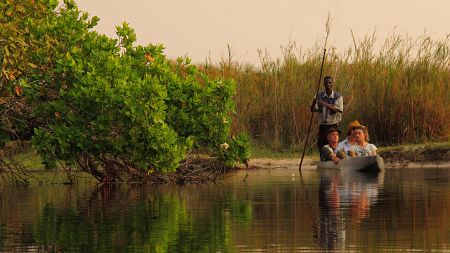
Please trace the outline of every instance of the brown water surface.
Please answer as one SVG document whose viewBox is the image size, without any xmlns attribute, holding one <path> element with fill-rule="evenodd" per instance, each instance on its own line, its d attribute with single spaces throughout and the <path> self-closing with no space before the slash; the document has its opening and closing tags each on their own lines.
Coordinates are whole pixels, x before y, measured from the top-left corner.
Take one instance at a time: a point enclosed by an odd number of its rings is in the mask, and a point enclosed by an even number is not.
<svg viewBox="0 0 450 253">
<path fill-rule="evenodd" d="M 296 168 L 279 168 L 232 172 L 226 175 L 223 182 L 214 184 L 175 186 L 171 185 L 151 186 L 129 186 L 99 187 L 86 181 L 74 186 L 62 185 L 37 185 L 28 187 L 0 186 L 0 252 L 325 252 L 352 252 L 418 251 L 450 252 L 450 168 L 389 169 L 384 172 L 375 174 L 324 172 L 308 169 L 300 177 Z"/>
</svg>

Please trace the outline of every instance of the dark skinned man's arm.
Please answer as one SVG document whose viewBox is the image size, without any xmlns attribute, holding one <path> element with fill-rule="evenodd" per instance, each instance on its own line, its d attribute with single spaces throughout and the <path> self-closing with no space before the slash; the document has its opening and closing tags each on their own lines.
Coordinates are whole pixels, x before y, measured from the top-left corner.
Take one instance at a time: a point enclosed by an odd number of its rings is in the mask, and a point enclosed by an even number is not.
<svg viewBox="0 0 450 253">
<path fill-rule="evenodd" d="M 328 109 L 334 113 L 339 112 L 340 112 L 334 104 L 329 104 L 323 101 L 324 100 L 319 100 L 318 102 L 319 106 L 323 106 L 328 108 Z"/>
</svg>

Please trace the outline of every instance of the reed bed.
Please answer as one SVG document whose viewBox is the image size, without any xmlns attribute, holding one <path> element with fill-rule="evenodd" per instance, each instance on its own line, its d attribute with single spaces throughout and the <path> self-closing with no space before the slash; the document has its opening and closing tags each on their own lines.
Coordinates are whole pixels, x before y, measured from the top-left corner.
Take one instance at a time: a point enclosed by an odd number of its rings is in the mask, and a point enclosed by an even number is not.
<svg viewBox="0 0 450 253">
<path fill-rule="evenodd" d="M 341 55 L 332 47 L 328 48 L 324 71 L 325 75 L 334 76 L 334 89 L 343 93 L 345 110 L 341 127 L 343 131 L 348 122 L 357 119 L 369 128 L 371 142 L 382 146 L 445 140 L 449 140 L 450 134 L 450 51 L 449 36 L 443 40 L 434 40 L 426 36 L 415 39 L 406 36 L 394 35 L 388 37 L 380 49 L 375 49 L 376 38 L 374 33 L 361 40 L 354 39 L 354 43 Z M 217 66 L 207 62 L 199 67 L 209 75 L 235 79 L 237 84 L 236 109 L 233 125 L 235 131 L 246 131 L 251 137 L 254 144 L 265 146 L 277 151 L 289 149 L 299 150 L 306 138 L 309 119 L 309 106 L 314 95 L 318 79 L 323 49 L 319 46 L 301 50 L 295 43 L 290 43 L 282 48 L 284 56 L 275 59 L 271 58 L 268 53 L 260 50 L 260 66 L 250 66 L 233 60 L 231 50 L 228 59 L 223 59 Z M 317 120 L 315 119 L 312 135 L 316 134 Z M 311 139 L 310 148 L 314 147 L 315 138 Z"/>
</svg>

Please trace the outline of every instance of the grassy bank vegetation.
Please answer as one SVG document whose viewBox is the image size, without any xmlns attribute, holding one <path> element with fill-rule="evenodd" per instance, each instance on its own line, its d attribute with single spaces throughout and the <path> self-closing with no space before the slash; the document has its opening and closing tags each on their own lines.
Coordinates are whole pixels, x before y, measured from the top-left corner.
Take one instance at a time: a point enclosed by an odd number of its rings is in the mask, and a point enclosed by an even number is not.
<svg viewBox="0 0 450 253">
<path fill-rule="evenodd" d="M 382 152 L 388 152 L 394 150 L 410 150 L 429 149 L 434 149 L 432 150 L 441 149 L 450 149 L 450 140 L 448 141 L 438 142 L 422 143 L 403 145 L 381 147 L 380 150 Z"/>
<path fill-rule="evenodd" d="M 450 132 L 450 123 L 448 115 L 450 114 L 450 56 L 449 37 L 443 40 L 435 40 L 425 36 L 415 39 L 406 36 L 394 35 L 388 37 L 380 49 L 375 49 L 377 43 L 375 33 L 360 40 L 355 39 L 344 54 L 340 54 L 332 47 L 328 49 L 324 71 L 325 75 L 332 75 L 335 80 L 334 88 L 343 94 L 345 107 L 342 128 L 349 122 L 356 119 L 369 127 L 371 141 L 381 146 L 418 143 L 449 140 Z M 283 57 L 274 59 L 264 52 L 260 51 L 260 67 L 250 66 L 233 60 L 232 53 L 217 66 L 206 62 L 201 69 L 209 75 L 233 78 L 237 83 L 236 107 L 237 113 L 233 121 L 233 131 L 245 131 L 249 133 L 255 146 L 276 151 L 299 150 L 306 137 L 309 117 L 308 109 L 315 92 L 323 50 L 320 46 L 307 49 L 300 49 L 293 43 L 283 47 Z M 314 135 L 318 124 L 314 119 Z M 314 137 L 309 149 L 315 147 Z"/>
<path fill-rule="evenodd" d="M 437 151 L 446 150 L 444 151 L 450 150 L 450 141 L 442 141 L 438 142 L 430 142 L 411 144 L 407 144 L 384 146 L 378 146 L 378 150 L 380 154 L 384 157 L 386 153 L 397 152 L 410 152 L 426 150 Z M 290 150 L 289 148 L 277 151 L 269 147 L 257 144 L 252 147 L 252 158 L 271 158 L 275 159 L 294 158 L 300 158 L 301 153 L 299 151 L 292 148 Z M 318 153 L 316 149 L 312 148 L 309 153 L 309 156 L 319 158 Z"/>
</svg>

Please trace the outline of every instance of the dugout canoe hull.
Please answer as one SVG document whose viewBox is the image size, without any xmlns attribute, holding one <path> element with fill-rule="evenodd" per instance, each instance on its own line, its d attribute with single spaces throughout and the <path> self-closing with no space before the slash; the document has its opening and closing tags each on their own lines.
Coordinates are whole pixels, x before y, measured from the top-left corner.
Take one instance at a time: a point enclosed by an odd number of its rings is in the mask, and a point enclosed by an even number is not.
<svg viewBox="0 0 450 253">
<path fill-rule="evenodd" d="M 317 169 L 322 170 L 337 170 L 360 171 L 379 171 L 384 170 L 385 167 L 383 158 L 377 155 L 378 156 L 370 156 L 356 157 L 348 158 L 340 160 L 338 164 L 334 164 L 334 162 L 330 161 L 322 161 L 317 164 Z"/>
</svg>

